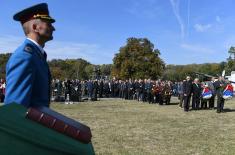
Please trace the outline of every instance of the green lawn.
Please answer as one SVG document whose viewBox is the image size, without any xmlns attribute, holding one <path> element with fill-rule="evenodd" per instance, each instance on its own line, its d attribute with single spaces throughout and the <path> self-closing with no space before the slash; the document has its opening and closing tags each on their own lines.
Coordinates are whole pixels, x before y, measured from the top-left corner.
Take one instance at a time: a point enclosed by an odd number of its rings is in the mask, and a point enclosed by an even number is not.
<svg viewBox="0 0 235 155">
<path fill-rule="evenodd" d="M 214 110 L 209 110 L 191 111 L 186 113 L 176 105 L 177 100 L 173 99 L 174 105 L 161 106 L 134 101 L 130 101 L 118 99 L 101 99 L 101 101 L 91 102 L 85 102 L 71 105 L 57 104 L 52 104 L 52 108 L 87 125 L 91 128 L 93 136 L 92 141 L 97 155 L 98 154 L 111 154 L 136 155 L 140 154 L 147 155 L 151 154 L 178 155 L 182 155 L 186 154 L 191 155 L 222 155 L 235 154 L 235 99 L 228 101 L 225 105 L 226 113 L 217 114 Z"/>
</svg>

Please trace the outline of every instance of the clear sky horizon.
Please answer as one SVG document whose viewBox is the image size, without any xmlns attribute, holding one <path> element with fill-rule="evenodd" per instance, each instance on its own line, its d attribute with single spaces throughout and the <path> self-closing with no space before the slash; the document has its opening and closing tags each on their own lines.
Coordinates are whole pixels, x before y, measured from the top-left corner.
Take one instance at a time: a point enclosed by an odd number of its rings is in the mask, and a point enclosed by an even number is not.
<svg viewBox="0 0 235 155">
<path fill-rule="evenodd" d="M 114 56 L 118 52 L 120 47 L 125 45 L 127 38 L 131 37 L 142 38 L 148 38 L 161 53 L 161 57 L 166 64 L 176 64 L 176 65 L 197 63 L 219 63 L 226 60 L 229 56 L 228 51 L 231 46 L 235 46 L 235 15 L 234 11 L 235 5 L 235 0 L 139 0 L 101 0 L 97 1 L 89 0 L 84 1 L 78 0 L 70 0 L 62 1 L 49 0 L 45 1 L 37 0 L 1 0 L 0 19 L 1 24 L 0 35 L 0 53 L 6 53 L 13 52 L 25 39 L 20 23 L 13 20 L 12 16 L 17 12 L 27 7 L 44 2 L 48 3 L 51 16 L 57 20 L 54 24 L 56 30 L 53 35 L 54 39 L 46 44 L 45 48 L 49 59 L 73 59 L 82 58 L 93 64 L 111 64 Z"/>
</svg>

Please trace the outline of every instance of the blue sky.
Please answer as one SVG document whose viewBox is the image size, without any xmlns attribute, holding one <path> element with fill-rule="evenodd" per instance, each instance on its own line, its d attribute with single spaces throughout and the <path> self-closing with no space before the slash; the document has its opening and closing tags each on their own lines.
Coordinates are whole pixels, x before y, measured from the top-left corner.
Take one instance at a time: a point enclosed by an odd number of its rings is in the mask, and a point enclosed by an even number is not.
<svg viewBox="0 0 235 155">
<path fill-rule="evenodd" d="M 56 19 L 54 36 L 54 40 L 47 43 L 45 49 L 47 51 L 49 59 L 83 58 L 94 64 L 111 64 L 114 56 L 118 51 L 120 47 L 125 45 L 126 39 L 130 37 L 147 38 L 160 50 L 162 59 L 168 64 L 184 64 L 214 62 L 218 63 L 226 60 L 228 56 L 228 50 L 231 46 L 235 46 L 235 11 L 234 13 L 235 4 L 235 0 L 95 0 L 88 0 L 84 1 L 78 0 L 50 0 L 46 1 L 36 0 L 1 0 L 0 19 L 1 23 L 0 34 L 0 53 L 13 52 L 23 41 L 25 37 L 19 23 L 13 20 L 12 17 L 15 13 L 25 8 L 38 3 L 47 2 L 49 6 L 50 15 Z"/>
</svg>

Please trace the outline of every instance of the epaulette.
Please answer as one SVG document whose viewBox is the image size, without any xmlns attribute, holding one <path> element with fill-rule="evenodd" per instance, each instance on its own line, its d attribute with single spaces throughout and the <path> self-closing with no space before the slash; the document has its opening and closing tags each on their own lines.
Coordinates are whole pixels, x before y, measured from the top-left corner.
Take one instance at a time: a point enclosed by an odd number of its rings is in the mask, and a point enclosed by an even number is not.
<svg viewBox="0 0 235 155">
<path fill-rule="evenodd" d="M 30 46 L 32 45 L 27 44 L 26 46 L 25 44 L 24 51 L 29 53 L 32 54 L 33 50 L 34 49 Z"/>
</svg>

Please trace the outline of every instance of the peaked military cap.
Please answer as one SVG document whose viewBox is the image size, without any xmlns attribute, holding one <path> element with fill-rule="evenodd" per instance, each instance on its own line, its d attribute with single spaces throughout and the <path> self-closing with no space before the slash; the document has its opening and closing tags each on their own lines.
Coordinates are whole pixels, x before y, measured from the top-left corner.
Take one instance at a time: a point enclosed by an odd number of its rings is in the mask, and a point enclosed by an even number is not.
<svg viewBox="0 0 235 155">
<path fill-rule="evenodd" d="M 13 17 L 14 20 L 19 21 L 23 24 L 24 23 L 33 19 L 41 19 L 50 21 L 51 23 L 55 22 L 55 19 L 51 18 L 53 17 L 50 17 L 47 3 L 41 3 L 36 5 L 35 5 L 25 9 L 15 14 Z"/>
</svg>

